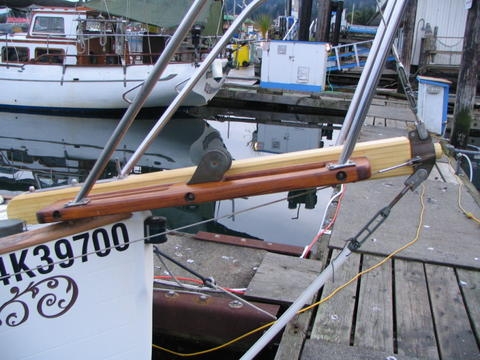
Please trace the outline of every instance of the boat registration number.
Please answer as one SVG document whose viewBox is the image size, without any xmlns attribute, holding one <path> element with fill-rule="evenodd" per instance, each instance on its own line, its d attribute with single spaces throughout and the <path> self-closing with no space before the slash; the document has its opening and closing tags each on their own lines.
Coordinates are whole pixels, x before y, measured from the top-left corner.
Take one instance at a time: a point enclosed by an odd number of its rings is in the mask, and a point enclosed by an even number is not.
<svg viewBox="0 0 480 360">
<path fill-rule="evenodd" d="M 34 278 L 37 273 L 43 275 L 51 273 L 57 267 L 64 269 L 68 268 L 79 262 L 83 263 L 87 262 L 93 258 L 101 258 L 109 256 L 113 252 L 123 252 L 129 248 L 130 242 L 127 227 L 124 223 L 116 223 L 108 229 L 104 228 L 98 228 L 92 231 L 77 234 L 70 237 L 59 239 L 51 242 L 20 250 L 0 257 L 0 284 L 9 285 L 13 278 L 18 282 L 22 281 L 27 278 Z"/>
</svg>

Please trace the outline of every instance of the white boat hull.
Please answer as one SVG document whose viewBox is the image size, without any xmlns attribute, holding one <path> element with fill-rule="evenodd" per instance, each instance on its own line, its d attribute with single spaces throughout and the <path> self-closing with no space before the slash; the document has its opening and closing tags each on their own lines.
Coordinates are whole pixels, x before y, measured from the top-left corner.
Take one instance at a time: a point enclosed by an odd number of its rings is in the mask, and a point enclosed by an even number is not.
<svg viewBox="0 0 480 360">
<path fill-rule="evenodd" d="M 152 71 L 154 65 L 104 66 L 87 66 L 44 64 L 27 64 L 23 65 L 0 65 L 0 108 L 12 111 L 53 112 L 95 112 L 124 110 L 135 97 L 144 80 Z M 145 103 L 144 108 L 152 108 L 167 107 L 181 90 L 197 68 L 191 63 L 171 63 L 167 67 Z M 223 79 L 213 78 L 211 71 L 207 71 L 184 101 L 181 106 L 201 106 L 206 104 L 217 92 L 223 83 Z"/>
<path fill-rule="evenodd" d="M 123 219 L 90 230 L 88 222 L 82 231 L 0 255 L 0 338 L 1 358 L 6 360 L 17 359 L 150 359 L 152 339 L 153 253 L 151 245 L 144 243 L 144 220 L 150 213 L 135 213 L 131 218 Z M 13 236 L 22 236 L 30 241 L 35 238 L 30 231 L 28 236 L 21 234 Z M 8 242 L 9 237 L 1 239 Z"/>
</svg>

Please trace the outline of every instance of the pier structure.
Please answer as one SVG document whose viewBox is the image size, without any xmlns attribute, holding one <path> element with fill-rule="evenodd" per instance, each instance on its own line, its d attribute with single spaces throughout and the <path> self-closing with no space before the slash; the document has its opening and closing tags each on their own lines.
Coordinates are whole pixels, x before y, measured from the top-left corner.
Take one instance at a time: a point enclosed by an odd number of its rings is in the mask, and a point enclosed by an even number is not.
<svg viewBox="0 0 480 360">
<path fill-rule="evenodd" d="M 313 297 L 262 354 L 268 359 L 285 360 L 298 359 L 307 360 L 319 358 L 333 360 L 349 358 L 354 359 L 480 359 L 480 244 L 479 240 L 480 198 L 478 191 L 461 176 L 454 175 L 454 159 L 445 155 L 434 167 L 428 179 L 414 191 L 408 193 L 392 210 L 390 216 L 379 229 L 366 240 L 362 247 L 353 253 L 342 267 L 335 268 L 333 278 Z M 320 273 L 327 266 L 332 266 L 336 256 L 349 240 L 361 230 L 374 214 L 383 208 L 402 190 L 405 179 L 400 177 L 364 181 L 344 186 L 344 195 L 329 206 L 327 220 L 334 224 L 317 239 L 307 258 L 302 258 L 303 248 L 276 244 L 274 239 L 256 240 L 202 232 L 195 235 L 178 234 L 170 235 L 165 247 L 177 254 L 177 260 L 216 279 L 218 286 L 245 289 L 244 297 L 262 309 L 269 308 L 273 315 L 278 317 Z M 207 323 L 218 332 L 215 347 L 252 331 L 250 335 L 235 344 L 230 350 L 233 358 L 238 358 L 265 330 L 274 319 L 245 305 L 238 306 L 258 314 L 251 323 L 241 323 L 236 327 L 212 316 L 217 311 L 230 313 L 233 299 L 227 296 L 222 310 L 215 309 L 212 300 L 210 312 L 204 311 L 208 304 L 194 311 L 197 315 L 196 323 Z M 360 141 L 405 135 L 413 123 L 409 121 L 374 116 L 372 111 L 362 129 Z M 197 332 L 194 337 L 204 350 L 209 340 Z M 183 270 L 172 265 L 174 272 L 184 276 Z M 404 110 L 404 119 L 414 115 Z M 157 264 L 159 272 L 163 271 L 162 264 Z M 185 341 L 189 334 L 183 333 Z"/>
</svg>

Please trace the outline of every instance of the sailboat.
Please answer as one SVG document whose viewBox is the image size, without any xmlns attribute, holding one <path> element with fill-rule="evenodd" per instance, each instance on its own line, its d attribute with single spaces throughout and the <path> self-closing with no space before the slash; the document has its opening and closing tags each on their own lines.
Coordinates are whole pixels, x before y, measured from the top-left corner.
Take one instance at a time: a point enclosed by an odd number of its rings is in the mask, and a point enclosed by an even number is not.
<svg viewBox="0 0 480 360">
<path fill-rule="evenodd" d="M 98 182 L 98 176 L 125 130 L 131 123 L 128 109 L 83 185 L 20 194 L 9 202 L 7 212 L 10 219 L 21 219 L 15 226 L 22 228 L 24 222 L 29 223 L 29 230 L 0 239 L 0 342 L 3 357 L 7 359 L 34 358 L 63 359 L 67 356 L 74 359 L 86 358 L 151 359 L 152 340 L 153 256 L 159 252 L 156 244 L 164 241 L 165 228 L 160 218 L 152 216 L 151 209 L 176 205 L 189 205 L 235 197 L 340 184 L 392 176 L 410 176 L 407 189 L 412 189 L 425 178 L 441 151 L 423 131 L 414 130 L 406 137 L 358 143 L 356 139 L 404 8 L 406 1 L 389 1 L 385 13 L 386 23 L 379 27 L 368 61 L 346 118 L 337 146 L 263 157 L 255 160 L 232 160 L 222 146 L 206 146 L 198 166 L 140 175 L 130 174 L 132 166 L 180 105 L 182 98 L 193 83 L 189 84 L 170 105 L 115 179 Z M 304 303 L 303 298 L 292 305 L 243 357 L 251 360 L 278 333 L 297 311 L 296 305 Z M 225 35 L 225 41 L 252 10 L 261 4 L 262 0 L 255 0 L 242 12 Z M 331 269 L 312 285 L 317 286 L 326 280 L 333 270 Z M 344 262 L 351 248 L 340 253 Z M 183 21 L 191 21 L 195 16 L 189 13 Z M 214 286 L 209 279 L 205 279 L 205 285 Z M 310 295 L 312 290 L 308 289 L 302 297 Z"/>
<path fill-rule="evenodd" d="M 145 80 L 154 70 L 155 62 L 165 49 L 172 36 L 172 29 L 176 26 L 175 21 L 190 3 L 182 2 L 183 7 L 169 5 L 169 1 L 163 1 L 158 6 L 164 9 L 164 17 L 156 16 L 161 20 L 168 16 L 166 20 L 155 25 L 137 21 L 105 11 L 99 11 L 89 7 L 35 7 L 31 10 L 29 26 L 27 32 L 14 32 L 3 35 L 0 41 L 0 108 L 4 110 L 43 113 L 79 114 L 84 113 L 104 113 L 115 114 L 122 113 L 136 97 Z M 218 25 L 221 20 L 221 8 L 218 2 L 211 1 L 201 12 L 197 22 L 193 26 L 176 52 L 169 54 L 170 59 L 162 76 L 157 79 L 143 108 L 165 108 L 173 100 L 203 61 L 216 40 L 215 36 L 204 31 L 210 21 Z M 226 58 L 216 58 L 183 102 L 182 106 L 203 106 L 212 98 L 221 87 L 228 69 Z"/>
</svg>

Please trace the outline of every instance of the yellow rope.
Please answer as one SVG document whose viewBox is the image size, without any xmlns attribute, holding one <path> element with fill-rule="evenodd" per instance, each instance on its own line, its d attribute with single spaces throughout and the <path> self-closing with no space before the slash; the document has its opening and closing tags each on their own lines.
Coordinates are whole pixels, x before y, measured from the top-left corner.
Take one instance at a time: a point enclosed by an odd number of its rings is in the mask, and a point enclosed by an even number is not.
<svg viewBox="0 0 480 360">
<path fill-rule="evenodd" d="M 334 296 L 340 291 L 349 285 L 363 275 L 379 267 L 385 263 L 397 254 L 414 244 L 419 238 L 424 219 L 425 206 L 424 201 L 425 187 L 422 183 L 422 191 L 420 196 L 421 210 L 419 218 L 419 221 L 414 239 L 409 242 L 403 246 L 397 249 L 376 264 L 362 271 L 357 274 L 351 279 L 342 285 L 338 287 L 334 290 L 329 295 L 317 302 L 302 309 L 298 312 L 304 312 L 329 300 Z"/>
<path fill-rule="evenodd" d="M 463 186 L 461 179 L 459 179 L 459 183 L 460 183 L 458 191 L 458 206 L 465 215 L 467 218 L 471 219 L 479 224 L 480 224 L 480 219 L 479 219 L 473 215 L 473 213 L 468 211 L 464 209 L 461 203 L 462 190 Z"/>
<path fill-rule="evenodd" d="M 463 181 L 454 171 L 453 174 L 456 178 L 459 184 L 457 202 L 459 208 L 464 214 L 467 218 L 471 219 L 477 223 L 480 224 L 480 219 L 476 217 L 475 217 L 473 213 L 468 211 L 462 206 L 461 202 L 463 185 Z M 451 169 L 453 169 L 452 162 L 452 158 L 449 158 L 448 161 Z"/>
</svg>

